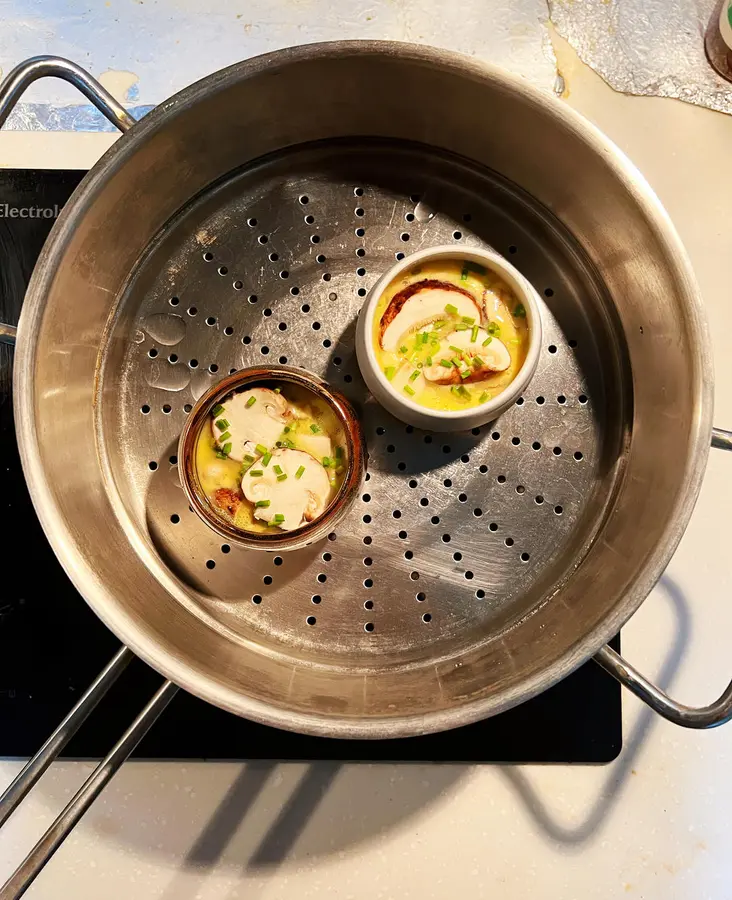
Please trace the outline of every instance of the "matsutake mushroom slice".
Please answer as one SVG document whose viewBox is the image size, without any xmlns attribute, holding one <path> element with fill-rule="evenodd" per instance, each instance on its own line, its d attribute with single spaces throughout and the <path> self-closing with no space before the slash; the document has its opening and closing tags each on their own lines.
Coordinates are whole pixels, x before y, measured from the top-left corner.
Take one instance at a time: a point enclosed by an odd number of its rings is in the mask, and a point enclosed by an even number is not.
<svg viewBox="0 0 732 900">
<path fill-rule="evenodd" d="M 258 460 L 242 477 L 241 488 L 245 498 L 253 504 L 253 514 L 255 518 L 286 531 L 295 529 L 307 522 L 312 521 L 323 513 L 331 499 L 332 489 L 329 475 L 323 465 L 306 452 L 293 449 L 280 449 L 273 452 L 265 465 L 263 460 Z"/>
<path fill-rule="evenodd" d="M 241 462 L 247 454 L 254 457 L 263 455 L 262 448 L 268 451 L 274 447 L 284 427 L 292 417 L 286 400 L 277 392 L 268 388 L 253 388 L 232 395 L 217 405 L 212 427 L 217 447 L 231 459 Z"/>
<path fill-rule="evenodd" d="M 479 303 L 470 292 L 449 282 L 432 279 L 426 279 L 409 285 L 397 293 L 390 301 L 381 319 L 380 326 L 380 340 L 382 348 L 387 351 L 395 351 L 404 335 L 418 330 L 428 323 L 445 317 L 448 305 L 454 307 L 456 316 L 468 318 L 476 322 L 481 322 L 481 311 Z"/>
<path fill-rule="evenodd" d="M 439 384 L 455 384 L 480 381 L 496 372 L 504 371 L 511 365 L 511 357 L 506 345 L 496 337 L 490 335 L 483 328 L 475 330 L 455 331 L 446 336 L 440 343 L 440 348 L 433 356 L 433 365 L 423 368 L 422 373 L 426 380 Z"/>
</svg>

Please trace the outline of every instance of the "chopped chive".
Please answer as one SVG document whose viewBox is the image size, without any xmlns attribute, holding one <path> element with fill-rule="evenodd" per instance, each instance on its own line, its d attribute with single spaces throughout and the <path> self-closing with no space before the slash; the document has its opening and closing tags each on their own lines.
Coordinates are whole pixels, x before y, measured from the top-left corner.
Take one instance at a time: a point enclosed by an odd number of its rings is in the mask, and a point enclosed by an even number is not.
<svg viewBox="0 0 732 900">
<path fill-rule="evenodd" d="M 259 500 L 255 502 L 255 507 L 258 508 L 268 508 L 270 505 L 271 500 L 268 499 L 264 500 Z"/>
<path fill-rule="evenodd" d="M 230 453 L 232 448 L 232 443 L 230 442 L 225 443 L 222 448 L 222 453 L 226 455 L 227 456 L 227 458 Z"/>
<path fill-rule="evenodd" d="M 261 444 L 257 444 L 255 449 L 260 456 L 264 456 L 268 452 L 268 448 L 265 446 Z"/>
<path fill-rule="evenodd" d="M 245 405 L 247 409 L 251 407 L 256 403 L 257 399 L 255 396 L 251 396 L 247 401 Z"/>
<path fill-rule="evenodd" d="M 402 345 L 399 349 L 402 354 L 406 354 L 408 351 L 408 349 L 406 345 Z"/>
<path fill-rule="evenodd" d="M 426 364 L 427 366 L 431 366 L 433 365 L 433 361 L 431 356 L 427 356 L 426 360 Z"/>
<path fill-rule="evenodd" d="M 295 475 L 295 479 L 300 479 L 304 473 L 305 471 L 305 467 L 301 465 L 298 469 Z"/>
<path fill-rule="evenodd" d="M 274 472 L 278 475 L 282 474 L 282 470 L 280 466 L 276 464 L 273 468 Z"/>
<path fill-rule="evenodd" d="M 479 329 L 478 325 L 473 325 L 471 332 L 471 341 L 473 344 L 477 340 Z"/>
<path fill-rule="evenodd" d="M 231 438 L 231 435 L 229 431 L 226 431 L 225 433 L 219 436 L 219 440 L 220 442 L 224 442 L 230 438 Z"/>
<path fill-rule="evenodd" d="M 288 477 L 286 473 L 282 473 L 282 474 L 277 475 L 277 482 L 281 482 L 287 479 L 287 477 Z"/>
<path fill-rule="evenodd" d="M 285 425 L 283 431 L 283 433 L 287 434 L 288 433 L 291 431 L 291 427 L 289 425 Z"/>
<path fill-rule="evenodd" d="M 224 411 L 224 406 L 220 404 L 218 404 L 213 408 L 212 413 L 212 414 L 215 418 L 217 416 Z"/>
<path fill-rule="evenodd" d="M 451 315 L 457 315 L 458 311 L 457 307 L 452 304 L 447 304 L 445 307 L 445 312 L 446 312 Z"/>
<path fill-rule="evenodd" d="M 463 352 L 462 349 L 454 345 L 449 345 L 449 349 L 456 353 L 456 354 L 460 354 Z"/>
<path fill-rule="evenodd" d="M 479 401 L 481 404 L 485 402 L 489 399 L 489 395 L 488 392 L 484 391 L 480 396 Z"/>
<path fill-rule="evenodd" d="M 460 318 L 462 322 L 471 326 L 475 324 L 475 317 L 470 317 L 464 316 Z"/>
<path fill-rule="evenodd" d="M 472 362 L 473 366 L 477 368 L 481 368 L 485 365 L 484 361 L 481 357 L 476 355 L 473 359 Z"/>
<path fill-rule="evenodd" d="M 440 361 L 440 365 L 446 368 L 451 368 L 452 365 L 450 361 L 445 359 L 441 359 Z"/>
<path fill-rule="evenodd" d="M 271 521 L 275 524 L 280 524 L 284 522 L 285 518 L 284 514 L 278 513 L 277 514 L 276 513 Z"/>
<path fill-rule="evenodd" d="M 460 324 L 460 323 L 455 325 L 455 331 L 459 332 L 466 331 L 468 330 L 469 326 L 465 324 Z"/>
<path fill-rule="evenodd" d="M 216 421 L 216 425 L 219 430 L 223 431 L 230 427 L 230 423 L 225 419 L 222 418 Z"/>
<path fill-rule="evenodd" d="M 341 446 L 337 446 L 335 451 L 335 455 L 336 459 L 340 459 L 343 457 L 344 453 L 343 449 Z"/>
<path fill-rule="evenodd" d="M 409 381 L 412 382 L 416 380 L 419 376 L 420 374 L 419 370 L 415 370 L 409 377 Z"/>
<path fill-rule="evenodd" d="M 408 395 L 413 396 L 415 395 L 415 392 L 413 388 L 409 385 L 405 385 L 404 388 L 404 393 L 405 391 Z"/>
<path fill-rule="evenodd" d="M 384 371 L 385 377 L 386 375 L 387 380 L 392 380 L 396 370 L 394 366 L 388 366 Z"/>
<path fill-rule="evenodd" d="M 513 316 L 522 318 L 526 316 L 526 310 L 523 304 L 519 303 L 513 311 Z"/>
<path fill-rule="evenodd" d="M 253 477 L 262 477 L 264 473 L 263 470 L 259 469 L 260 470 L 251 470 L 250 472 L 250 476 Z"/>
<path fill-rule="evenodd" d="M 270 452 L 268 452 L 263 456 L 261 461 L 263 466 L 267 467 L 270 461 L 271 461 L 272 455 Z"/>
<path fill-rule="evenodd" d="M 316 424 L 314 423 L 310 425 L 310 431 L 314 434 L 316 434 L 320 432 L 320 427 Z"/>
<path fill-rule="evenodd" d="M 482 342 L 482 346 L 485 347 L 489 345 L 492 341 L 492 337 L 490 335 L 486 340 Z"/>
<path fill-rule="evenodd" d="M 328 468 L 332 466 L 333 462 L 331 458 L 327 456 L 326 456 L 322 458 L 322 463 L 323 467 Z"/>
</svg>

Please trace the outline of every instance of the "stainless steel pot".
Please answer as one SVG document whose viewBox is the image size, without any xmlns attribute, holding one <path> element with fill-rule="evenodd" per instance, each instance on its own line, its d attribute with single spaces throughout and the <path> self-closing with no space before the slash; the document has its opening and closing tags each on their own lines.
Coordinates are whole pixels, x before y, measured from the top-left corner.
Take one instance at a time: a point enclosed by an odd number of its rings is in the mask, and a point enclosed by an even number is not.
<svg viewBox="0 0 732 900">
<path fill-rule="evenodd" d="M 730 434 L 711 429 L 712 377 L 709 342 L 698 292 L 679 238 L 648 185 L 618 149 L 570 108 L 503 72 L 443 51 L 390 43 L 337 43 L 284 50 L 219 71 L 168 100 L 136 125 L 87 74 L 63 60 L 31 60 L 11 74 L 0 91 L 0 125 L 28 82 L 44 74 L 71 79 L 125 133 L 84 179 L 54 227 L 33 275 L 19 326 L 14 388 L 19 444 L 30 491 L 49 540 L 82 595 L 126 645 L 177 684 L 225 709 L 272 725 L 330 736 L 383 738 L 451 728 L 500 712 L 542 691 L 592 657 L 666 718 L 694 728 L 719 724 L 732 716 L 732 685 L 711 706 L 693 710 L 670 700 L 604 644 L 637 609 L 667 564 L 687 524 L 701 483 L 710 442 L 730 450 Z M 360 404 L 371 456 L 368 492 L 333 541 L 274 571 L 244 554 L 224 554 L 182 505 L 170 455 L 190 402 L 217 376 L 270 353 L 323 374 Z M 543 295 L 546 347 L 529 396 L 489 428 L 445 442 L 400 426 L 365 397 L 352 356 L 353 323 L 366 289 L 409 241 L 409 248 L 453 241 L 505 252 Z"/>
</svg>

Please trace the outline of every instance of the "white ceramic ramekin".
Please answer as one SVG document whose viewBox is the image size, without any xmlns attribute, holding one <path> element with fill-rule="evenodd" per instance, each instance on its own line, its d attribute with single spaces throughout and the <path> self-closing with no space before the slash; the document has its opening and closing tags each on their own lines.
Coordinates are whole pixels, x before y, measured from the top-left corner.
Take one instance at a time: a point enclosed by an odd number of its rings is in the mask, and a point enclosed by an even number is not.
<svg viewBox="0 0 732 900">
<path fill-rule="evenodd" d="M 356 332 L 356 351 L 361 373 L 374 398 L 396 417 L 416 427 L 441 432 L 465 430 L 480 426 L 495 419 L 512 405 L 525 390 L 537 367 L 542 341 L 542 329 L 538 298 L 535 290 L 514 266 L 495 252 L 474 248 L 461 248 L 453 246 L 441 246 L 419 251 L 404 258 L 382 275 L 371 290 L 360 312 Z M 379 367 L 373 344 L 374 317 L 376 308 L 384 291 L 393 280 L 418 263 L 432 262 L 440 259 L 449 259 L 476 263 L 498 274 L 505 282 L 525 308 L 529 333 L 529 346 L 525 361 L 515 378 L 502 392 L 483 404 L 462 410 L 444 411 L 426 408 L 413 401 L 406 394 L 396 391 Z"/>
</svg>

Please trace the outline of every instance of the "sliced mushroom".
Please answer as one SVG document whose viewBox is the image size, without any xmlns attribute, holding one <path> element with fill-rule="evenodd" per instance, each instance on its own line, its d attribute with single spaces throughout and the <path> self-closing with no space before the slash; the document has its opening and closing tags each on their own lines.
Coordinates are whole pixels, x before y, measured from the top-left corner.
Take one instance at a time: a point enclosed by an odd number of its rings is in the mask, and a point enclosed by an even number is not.
<svg viewBox="0 0 732 900">
<path fill-rule="evenodd" d="M 507 348 L 498 338 L 491 336 L 483 329 L 479 327 L 474 341 L 472 329 L 453 332 L 440 342 L 440 348 L 433 356 L 433 365 L 421 370 L 426 380 L 440 384 L 457 384 L 483 380 L 492 373 L 503 371 L 508 368 L 511 362 L 511 357 Z M 457 367 L 451 363 L 454 358 L 460 362 Z M 450 367 L 443 365 L 442 360 L 451 362 Z M 458 348 L 458 354 L 452 347 Z"/>
<path fill-rule="evenodd" d="M 458 316 L 472 318 L 477 322 L 481 322 L 481 312 L 479 304 L 470 292 L 449 282 L 432 279 L 426 279 L 409 285 L 395 295 L 391 300 L 381 319 L 380 326 L 380 339 L 382 348 L 387 351 L 393 351 L 398 348 L 401 338 L 407 333 L 416 331 L 428 323 L 445 317 L 447 305 L 455 306 Z"/>
<path fill-rule="evenodd" d="M 243 494 L 254 506 L 254 517 L 286 531 L 292 530 L 307 522 L 312 521 L 323 513 L 331 499 L 331 486 L 327 470 L 307 452 L 293 449 L 280 449 L 272 453 L 269 463 L 265 466 L 258 461 L 243 476 L 241 485 Z"/>
<path fill-rule="evenodd" d="M 298 432 L 290 435 L 295 448 L 307 452 L 318 461 L 322 461 L 323 458 L 332 456 L 333 451 L 331 439 L 327 434 L 315 434 L 304 432 Z"/>
<path fill-rule="evenodd" d="M 237 461 L 242 461 L 245 455 L 260 456 L 257 446 L 265 447 L 269 450 L 274 447 L 285 425 L 291 418 L 287 402 L 281 395 L 268 388 L 253 388 L 242 392 L 234 394 L 220 404 L 222 408 L 214 418 L 213 431 L 217 445 L 221 450 L 230 445 L 227 456 Z"/>
</svg>

